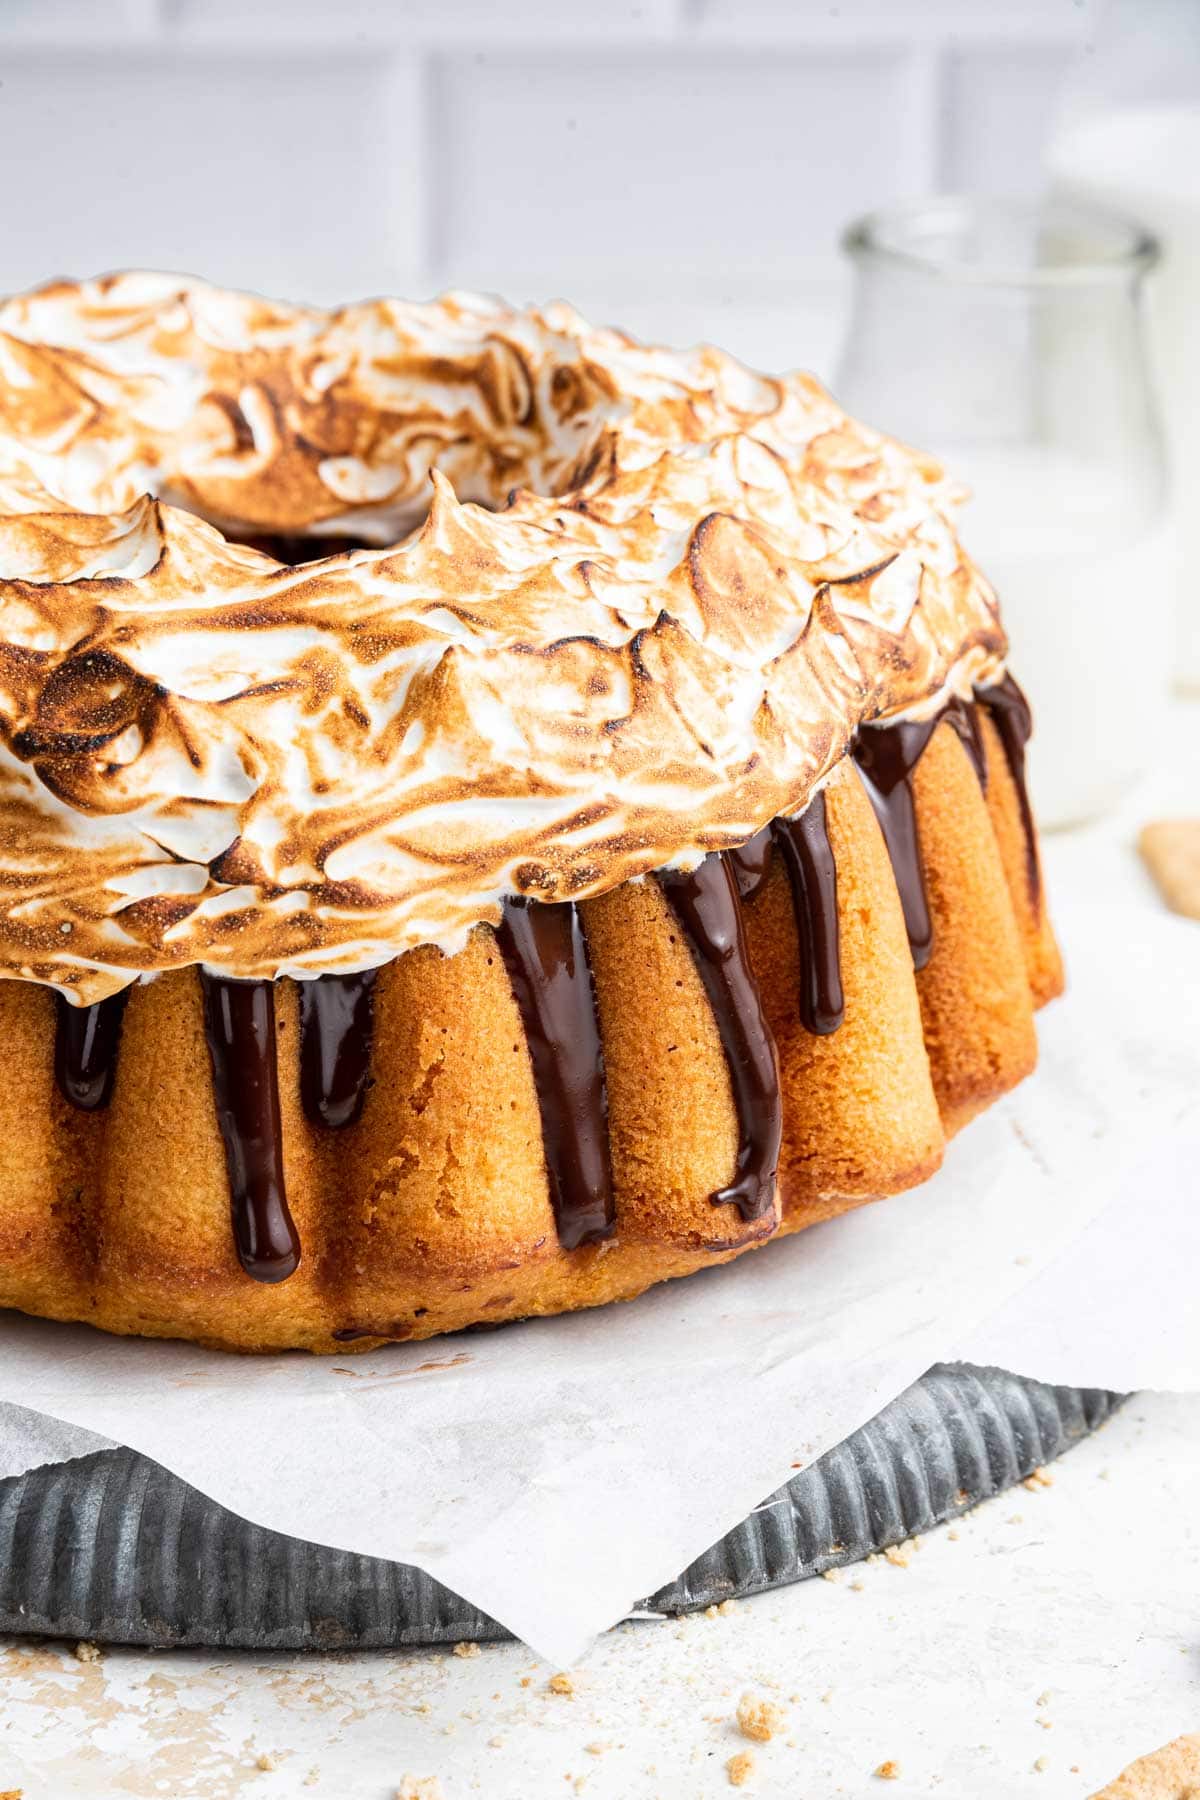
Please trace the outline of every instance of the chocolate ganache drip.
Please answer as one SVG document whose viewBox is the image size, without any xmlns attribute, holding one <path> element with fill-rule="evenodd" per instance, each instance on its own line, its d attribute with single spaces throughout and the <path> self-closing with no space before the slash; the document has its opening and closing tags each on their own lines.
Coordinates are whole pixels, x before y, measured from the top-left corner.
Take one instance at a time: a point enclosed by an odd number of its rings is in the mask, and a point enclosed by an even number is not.
<svg viewBox="0 0 1200 1800">
<path fill-rule="evenodd" d="M 549 1187 L 560 1243 L 568 1250 L 611 1237 L 615 1226 L 603 1054 L 585 937 L 575 903 L 531 903 L 519 897 L 505 900 L 496 937 L 524 1024 L 539 1105 Z"/>
<path fill-rule="evenodd" d="M 1026 746 L 1032 733 L 1032 716 L 1027 698 L 1013 677 L 1006 673 L 999 683 L 977 690 L 977 700 L 988 709 L 999 733 L 1007 764 L 1017 791 L 1025 839 L 1028 883 L 1031 897 L 1036 906 L 1040 895 L 1040 872 L 1033 815 L 1027 787 L 1026 768 Z"/>
<path fill-rule="evenodd" d="M 76 1108 L 90 1113 L 108 1107 L 114 1086 L 122 1020 L 131 989 L 127 988 L 87 1008 L 71 1005 L 63 993 L 56 993 L 55 1077 L 60 1093 Z"/>
<path fill-rule="evenodd" d="M 726 852 L 737 886 L 740 899 L 746 901 L 753 899 L 765 884 L 770 869 L 772 845 L 772 826 L 768 824 L 745 843 Z"/>
<path fill-rule="evenodd" d="M 714 1204 L 735 1203 L 745 1221 L 757 1220 L 772 1211 L 782 1134 L 782 1107 L 775 1045 L 763 1011 L 759 990 L 747 956 L 736 877 L 725 855 L 714 852 L 691 872 L 659 871 L 658 880 L 682 928 L 713 1011 L 729 1069 L 739 1128 L 739 1144 L 734 1182 L 710 1196 Z"/>
<path fill-rule="evenodd" d="M 374 1020 L 374 989 L 376 969 L 350 974 L 331 974 L 299 983 L 301 1096 L 305 1113 L 311 1122 L 335 1129 L 351 1125 L 361 1114 L 369 1079 Z"/>
<path fill-rule="evenodd" d="M 941 718 L 940 714 L 924 720 L 874 724 L 861 727 L 852 750 L 877 816 L 892 863 L 915 968 L 926 966 L 933 948 L 933 932 L 923 874 L 912 784 L 912 774 Z"/>
<path fill-rule="evenodd" d="M 812 1035 L 830 1035 L 843 1023 L 845 1008 L 841 976 L 836 867 L 828 835 L 825 794 L 818 792 L 798 819 L 777 819 L 770 829 L 783 857 L 790 884 L 800 955 L 800 985 L 799 1008 L 802 1025 Z"/>
<path fill-rule="evenodd" d="M 946 703 L 938 717 L 937 723 L 945 722 L 955 730 L 968 754 L 982 789 L 986 792 L 987 784 L 987 772 L 986 753 L 978 709 L 973 701 L 966 701 L 953 695 Z"/>
<path fill-rule="evenodd" d="M 235 1243 L 242 1268 L 255 1280 L 268 1285 L 284 1281 L 298 1269 L 301 1256 L 299 1239 L 288 1208 L 284 1183 L 281 1117 L 277 1081 L 277 1056 L 273 983 L 267 980 L 234 980 L 200 969 L 205 1028 L 212 1070 L 217 1117 L 225 1149 Z"/>
</svg>

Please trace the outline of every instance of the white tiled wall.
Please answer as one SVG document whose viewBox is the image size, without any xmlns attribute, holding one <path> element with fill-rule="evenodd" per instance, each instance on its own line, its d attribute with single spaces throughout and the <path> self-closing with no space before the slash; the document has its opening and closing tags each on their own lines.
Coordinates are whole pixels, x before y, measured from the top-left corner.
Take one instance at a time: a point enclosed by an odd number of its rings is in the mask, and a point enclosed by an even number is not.
<svg viewBox="0 0 1200 1800">
<path fill-rule="evenodd" d="M 763 360 L 820 360 L 824 345 L 797 341 L 827 313 L 841 225 L 864 207 L 943 186 L 1015 192 L 1033 187 L 1064 74 L 1091 39 L 1094 0 L 408 0 L 0 0 L 0 164 L 5 171 L 0 289 L 130 263 L 189 268 L 218 280 L 327 301 L 381 289 L 425 294 L 445 285 L 484 285 L 524 298 L 566 292 L 586 308 L 665 337 L 722 336 Z"/>
</svg>

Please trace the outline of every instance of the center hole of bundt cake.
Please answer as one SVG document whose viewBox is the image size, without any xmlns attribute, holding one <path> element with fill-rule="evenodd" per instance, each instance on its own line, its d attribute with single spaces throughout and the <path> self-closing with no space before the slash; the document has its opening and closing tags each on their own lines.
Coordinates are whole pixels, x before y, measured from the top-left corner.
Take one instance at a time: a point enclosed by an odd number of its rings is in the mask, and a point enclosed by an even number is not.
<svg viewBox="0 0 1200 1800">
<path fill-rule="evenodd" d="M 280 534 L 239 534 L 232 540 L 273 557 L 277 561 L 290 566 L 297 566 L 326 559 L 335 555 L 366 548 L 380 548 L 359 537 L 327 533 L 310 535 Z"/>
</svg>

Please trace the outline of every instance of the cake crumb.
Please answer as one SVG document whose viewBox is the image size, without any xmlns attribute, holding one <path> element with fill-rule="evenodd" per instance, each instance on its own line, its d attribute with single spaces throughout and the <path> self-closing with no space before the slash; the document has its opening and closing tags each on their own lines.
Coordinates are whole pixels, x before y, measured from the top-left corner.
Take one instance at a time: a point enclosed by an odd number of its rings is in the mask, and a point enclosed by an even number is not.
<svg viewBox="0 0 1200 1800">
<path fill-rule="evenodd" d="M 774 1734 L 781 1729 L 785 1721 L 785 1713 L 776 1703 L 748 1692 L 743 1693 L 737 1704 L 736 1717 L 738 1728 L 744 1737 L 759 1742 L 769 1742 Z"/>
<path fill-rule="evenodd" d="M 729 1758 L 725 1766 L 730 1785 L 743 1788 L 750 1780 L 754 1770 L 754 1757 L 749 1751 L 742 1751 Z"/>
<path fill-rule="evenodd" d="M 947 1536 L 950 1541 L 959 1541 L 960 1537 L 960 1532 L 956 1529 L 952 1528 L 947 1531 Z"/>
<path fill-rule="evenodd" d="M 1038 1707 L 1042 1707 L 1048 1704 L 1052 1696 L 1052 1691 L 1047 1689 L 1038 1695 L 1035 1703 Z"/>
<path fill-rule="evenodd" d="M 303 1785 L 309 1787 L 317 1785 L 320 1779 L 320 1770 L 318 1766 L 314 1765 L 308 1771 L 304 1779 Z"/>
<path fill-rule="evenodd" d="M 860 1579 L 854 1579 L 849 1585 L 851 1590 L 857 1592 L 865 1591 L 865 1583 Z"/>
<path fill-rule="evenodd" d="M 1037 1758 L 1033 1764 L 1033 1768 L 1035 1772 L 1045 1772 L 1049 1766 L 1049 1760 L 1047 1756 L 1043 1755 Z"/>
<path fill-rule="evenodd" d="M 612 1746 L 605 1742 L 593 1741 L 584 1746 L 585 1752 L 594 1757 L 598 1757 L 606 1753 Z"/>
<path fill-rule="evenodd" d="M 1138 841 L 1139 852 L 1168 906 L 1180 915 L 1200 919 L 1200 819 L 1159 820 L 1148 824 L 1141 831 Z"/>
<path fill-rule="evenodd" d="M 259 1771 L 268 1772 L 276 1770 L 280 1765 L 278 1756 L 274 1752 L 264 1751 L 257 1756 L 255 1766 Z"/>
<path fill-rule="evenodd" d="M 907 1569 L 910 1563 L 909 1548 L 907 1544 L 888 1546 L 884 1552 L 885 1559 L 895 1567 Z"/>
<path fill-rule="evenodd" d="M 503 1736 L 498 1735 L 491 1737 L 488 1741 L 488 1747 L 495 1749 L 502 1749 L 505 1745 L 506 1741 Z"/>
<path fill-rule="evenodd" d="M 393 1800 L 445 1800 L 444 1794 L 439 1778 L 435 1776 L 417 1778 L 407 1774 L 402 1777 Z"/>
<path fill-rule="evenodd" d="M 1038 1466 L 1022 1481 L 1022 1486 L 1027 1490 L 1033 1492 L 1053 1486 L 1054 1482 L 1053 1476 L 1045 1466 Z"/>
<path fill-rule="evenodd" d="M 481 1654 L 479 1643 L 472 1641 L 458 1641 L 453 1646 L 453 1656 L 460 1658 L 478 1658 Z"/>
<path fill-rule="evenodd" d="M 841 1581 L 842 1577 L 842 1571 L 840 1567 L 831 1567 L 822 1571 L 822 1578 L 827 1581 L 833 1583 L 837 1583 Z"/>
<path fill-rule="evenodd" d="M 831 1703 L 833 1698 L 833 1690 L 826 1690 L 820 1697 L 822 1703 L 827 1704 Z"/>
<path fill-rule="evenodd" d="M 81 1639 L 74 1647 L 73 1653 L 76 1660 L 82 1664 L 96 1664 L 102 1660 L 102 1652 L 99 1646 L 93 1642 Z"/>
<path fill-rule="evenodd" d="M 900 1765 L 893 1759 L 887 1759 L 876 1767 L 873 1773 L 877 1779 L 890 1781 L 899 1779 L 901 1774 Z"/>
<path fill-rule="evenodd" d="M 576 1690 L 572 1676 L 566 1672 L 560 1671 L 551 1676 L 547 1684 L 548 1690 L 554 1694 L 569 1697 L 574 1697 Z"/>
<path fill-rule="evenodd" d="M 728 1598 L 719 1603 L 717 1610 L 719 1615 L 723 1616 L 727 1616 L 736 1610 L 736 1601 L 731 1598 Z"/>
</svg>

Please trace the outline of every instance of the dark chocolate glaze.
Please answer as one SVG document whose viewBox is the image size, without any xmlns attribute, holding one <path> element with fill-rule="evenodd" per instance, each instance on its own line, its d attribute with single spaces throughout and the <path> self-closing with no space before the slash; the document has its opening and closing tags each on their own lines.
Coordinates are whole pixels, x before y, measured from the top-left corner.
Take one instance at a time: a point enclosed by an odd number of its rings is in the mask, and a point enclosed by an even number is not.
<svg viewBox="0 0 1200 1800">
<path fill-rule="evenodd" d="M 999 683 L 977 690 L 977 701 L 987 708 L 999 733 L 1008 766 L 1017 790 L 1025 839 L 1028 884 L 1031 897 L 1036 907 L 1040 897 L 1040 873 L 1035 829 L 1026 776 L 1026 746 L 1032 733 L 1032 716 L 1027 697 L 1012 676 L 1006 673 Z"/>
<path fill-rule="evenodd" d="M 710 1196 L 714 1205 L 735 1203 L 745 1221 L 760 1219 L 773 1209 L 782 1131 L 782 1106 L 775 1046 L 747 954 L 736 877 L 725 854 L 710 854 L 691 872 L 663 871 L 657 876 L 688 943 L 714 1015 L 729 1069 L 739 1128 L 739 1144 L 734 1182 Z"/>
<path fill-rule="evenodd" d="M 769 823 L 745 843 L 726 852 L 737 884 L 740 900 L 745 901 L 752 900 L 764 885 L 770 868 L 772 848 L 772 827 Z"/>
<path fill-rule="evenodd" d="M 124 1012 L 131 991 L 128 987 L 93 1005 L 82 1007 L 73 1006 L 61 991 L 55 995 L 57 1008 L 54 1063 L 56 1083 L 63 1096 L 76 1108 L 89 1112 L 102 1110 L 109 1105 L 115 1081 L 118 1049 Z"/>
<path fill-rule="evenodd" d="M 892 863 L 915 968 L 926 966 L 933 948 L 933 933 L 922 867 L 911 777 L 941 717 L 936 715 L 930 719 L 863 725 L 857 734 L 852 751 L 878 819 Z"/>
<path fill-rule="evenodd" d="M 284 1183 L 273 983 L 268 980 L 235 980 L 200 969 L 205 1029 L 210 1057 L 217 1117 L 225 1149 L 235 1243 L 241 1265 L 254 1280 L 271 1285 L 288 1279 L 298 1268 L 301 1257 L 299 1239 L 288 1208 Z"/>
<path fill-rule="evenodd" d="M 607 1101 L 603 1056 L 587 945 L 575 903 L 537 903 L 515 898 L 505 901 L 496 937 L 523 1021 L 539 1105 L 550 1194 L 561 1244 L 569 1250 L 610 1237 L 616 1227 L 607 1126 Z"/>
<path fill-rule="evenodd" d="M 836 867 L 828 835 L 825 795 L 819 791 L 798 819 L 777 819 L 772 827 L 790 882 L 800 956 L 799 1010 L 802 1024 L 812 1035 L 830 1035 L 843 1023 L 845 1008 L 841 976 Z"/>
<path fill-rule="evenodd" d="M 301 1096 L 305 1114 L 314 1123 L 338 1130 L 354 1122 L 362 1112 L 370 1071 L 374 1019 L 373 996 L 376 969 L 350 974 L 331 974 L 299 983 Z"/>
<path fill-rule="evenodd" d="M 968 754 L 977 777 L 985 793 L 987 786 L 987 773 L 986 754 L 977 705 L 953 695 L 946 703 L 937 721 L 947 723 L 955 730 Z"/>
</svg>

